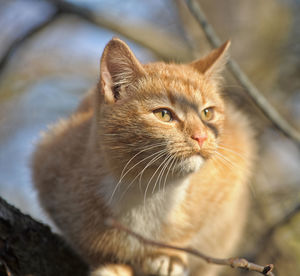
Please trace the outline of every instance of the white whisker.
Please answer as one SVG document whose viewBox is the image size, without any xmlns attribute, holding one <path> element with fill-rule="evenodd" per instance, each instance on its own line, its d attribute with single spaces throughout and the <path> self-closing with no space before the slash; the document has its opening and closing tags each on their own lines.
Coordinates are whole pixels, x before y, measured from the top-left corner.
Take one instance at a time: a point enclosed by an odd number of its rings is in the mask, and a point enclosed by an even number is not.
<svg viewBox="0 0 300 276">
<path fill-rule="evenodd" d="M 233 169 L 233 167 L 226 163 L 225 160 L 223 160 L 220 156 L 216 155 L 212 158 L 213 161 L 220 162 L 229 169 L 231 169 L 229 170 Z"/>
<path fill-rule="evenodd" d="M 226 147 L 225 147 L 218 145 L 217 147 L 224 150 L 228 150 L 227 151 L 232 153 L 246 161 L 248 159 L 244 158 L 246 157 L 236 151 L 233 150 Z"/>
<path fill-rule="evenodd" d="M 123 197 L 132 185 L 134 182 L 139 176 L 140 174 L 142 177 L 143 172 L 152 164 L 165 155 L 166 151 L 166 149 L 165 149 L 163 150 L 162 150 L 153 154 L 152 155 L 145 158 L 142 160 L 144 161 L 149 158 L 152 157 L 153 157 L 147 164 L 141 172 L 135 176 L 127 186 L 125 191 L 124 192 L 121 196 L 121 198 Z M 153 156 L 154 154 L 154 158 Z"/>
<path fill-rule="evenodd" d="M 232 162 L 229 158 L 224 156 L 224 155 L 217 151 L 215 151 L 215 154 L 220 158 L 228 163 L 231 167 L 231 169 L 242 169 L 239 165 Z"/>
<path fill-rule="evenodd" d="M 171 161 L 165 177 L 164 179 L 163 188 L 163 193 L 165 193 L 165 189 L 167 178 L 171 168 L 172 168 L 173 165 L 176 159 L 176 156 L 173 155 L 171 159 Z"/>
<path fill-rule="evenodd" d="M 172 177 L 174 175 L 176 166 L 177 166 L 179 159 L 179 158 L 177 155 L 175 158 L 176 161 L 173 167 L 172 172 Z"/>
<path fill-rule="evenodd" d="M 160 180 L 163 175 L 164 172 L 168 165 L 170 160 L 172 157 L 171 153 L 170 155 L 169 153 L 168 155 L 165 159 L 163 163 L 164 164 L 162 168 L 161 169 L 160 173 L 158 175 L 152 190 L 152 194 L 154 193 L 157 183 L 159 183 L 159 191 L 160 189 Z"/>
<path fill-rule="evenodd" d="M 161 146 L 162 143 L 147 148 L 139 152 L 132 157 L 126 164 L 122 171 L 120 178 L 115 187 L 109 200 L 109 202 L 111 202 L 120 184 L 126 175 L 139 164 L 155 155 L 160 153 L 161 152 L 165 151 L 165 149 L 161 150 L 162 151 L 156 152 L 148 156 L 138 162 L 127 170 L 125 174 L 124 171 L 129 164 L 137 155 L 141 154 L 141 153 L 159 146 Z"/>
<path fill-rule="evenodd" d="M 156 174 L 160 168 L 164 163 L 165 162 L 161 162 L 161 163 L 157 169 L 155 171 L 149 180 L 146 186 L 146 188 L 144 194 L 144 204 L 145 206 L 146 196 L 147 192 L 150 184 L 153 178 Z M 166 154 L 165 152 L 166 156 L 170 155 L 166 152 Z"/>
<path fill-rule="evenodd" d="M 155 162 L 162 156 L 167 153 L 167 149 L 164 149 L 162 152 L 161 156 L 158 156 L 160 157 L 154 160 L 153 158 L 144 168 L 137 176 L 138 177 L 139 175 L 139 184 L 141 185 L 142 178 L 143 174 L 147 168 Z"/>
<path fill-rule="evenodd" d="M 139 155 L 140 154 L 151 149 L 162 146 L 163 145 L 165 145 L 165 143 L 158 143 L 160 144 L 153 145 L 149 147 L 145 148 L 144 149 L 140 151 L 131 158 L 126 164 L 123 169 L 121 173 L 120 180 L 118 181 L 121 181 L 127 173 L 137 165 L 137 164 L 129 169 L 126 173 L 125 175 L 124 173 L 127 167 L 133 159 Z"/>
</svg>

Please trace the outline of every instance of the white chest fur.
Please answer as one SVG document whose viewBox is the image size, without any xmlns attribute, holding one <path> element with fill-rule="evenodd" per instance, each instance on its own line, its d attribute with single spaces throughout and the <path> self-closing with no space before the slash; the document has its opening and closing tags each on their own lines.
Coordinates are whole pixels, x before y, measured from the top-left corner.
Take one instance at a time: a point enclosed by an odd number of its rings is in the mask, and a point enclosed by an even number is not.
<svg viewBox="0 0 300 276">
<path fill-rule="evenodd" d="M 126 225 L 132 230 L 142 234 L 144 237 L 155 238 L 159 238 L 162 223 L 166 221 L 168 217 L 172 216 L 172 211 L 181 203 L 185 196 L 187 188 L 189 184 L 189 178 L 182 179 L 178 181 L 174 181 L 170 183 L 166 183 L 166 188 L 155 191 L 152 195 L 152 190 L 148 191 L 149 196 L 145 197 L 144 191 L 140 190 L 138 183 L 133 183 L 132 188 L 127 190 L 124 195 L 124 189 L 116 188 L 117 182 L 110 176 L 105 178 L 105 186 L 101 192 L 104 193 L 105 199 L 117 219 Z M 110 196 L 114 193 L 113 197 Z"/>
</svg>

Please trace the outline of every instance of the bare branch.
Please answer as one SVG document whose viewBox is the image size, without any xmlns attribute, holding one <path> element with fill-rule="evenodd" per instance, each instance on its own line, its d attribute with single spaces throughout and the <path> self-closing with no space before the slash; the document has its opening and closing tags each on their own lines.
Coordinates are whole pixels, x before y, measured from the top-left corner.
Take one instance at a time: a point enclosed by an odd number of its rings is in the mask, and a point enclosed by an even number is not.
<svg viewBox="0 0 300 276">
<path fill-rule="evenodd" d="M 272 236 L 278 228 L 279 228 L 287 224 L 298 214 L 299 214 L 300 210 L 300 204 L 298 204 L 295 206 L 278 221 L 271 227 L 269 229 L 266 233 L 265 236 L 268 237 Z"/>
<path fill-rule="evenodd" d="M 55 275 L 74 276 L 88 276 L 88 267 L 81 259 L 60 236 L 51 232 L 49 227 L 36 221 L 29 216 L 23 214 L 17 209 L 9 204 L 0 197 L 0 276 L 8 275 L 15 276 L 42 275 L 57 276 Z"/>
<path fill-rule="evenodd" d="M 95 13 L 89 9 L 82 7 L 80 7 L 73 3 L 60 0 L 48 0 L 48 2 L 54 4 L 60 12 L 75 15 L 99 27 L 106 28 L 115 32 L 149 49 L 159 58 L 168 61 L 187 61 L 192 58 L 190 50 L 180 37 L 158 31 L 157 29 L 149 25 L 141 24 L 131 24 L 127 22 L 120 23 L 120 21 L 113 18 L 106 13 L 101 14 Z"/>
<path fill-rule="evenodd" d="M 7 50 L 1 58 L 0 61 L 0 72 L 2 72 L 7 64 L 10 58 L 17 49 L 24 43 L 34 36 L 34 35 L 43 30 L 56 20 L 57 16 L 58 18 L 59 13 L 60 12 L 56 11 L 42 22 L 36 25 L 28 31 L 18 38 L 9 46 Z"/>
<path fill-rule="evenodd" d="M 258 89 L 252 83 L 234 60 L 230 59 L 227 65 L 229 69 L 238 82 L 242 85 L 250 96 L 265 115 L 280 131 L 300 145 L 300 133 L 289 124 L 274 108 L 266 99 Z M 206 35 L 207 39 L 213 47 L 217 47 L 221 45 L 221 41 L 212 27 L 207 20 L 205 15 L 200 6 L 196 1 L 192 0 L 186 0 L 187 6 L 189 7 L 190 11 L 201 26 Z"/>
<path fill-rule="evenodd" d="M 296 204 L 290 211 L 283 215 L 284 216 L 270 227 L 267 230 L 260 238 L 259 242 L 257 242 L 257 245 L 254 251 L 250 254 L 249 255 L 251 259 L 257 259 L 257 258 L 260 254 L 264 253 L 265 250 L 270 243 L 270 241 L 276 231 L 290 222 L 294 217 L 300 213 L 300 204 Z"/>
<path fill-rule="evenodd" d="M 99 27 L 106 28 L 111 30 L 149 49 L 160 59 L 168 61 L 189 61 L 192 57 L 190 50 L 182 40 L 180 37 L 160 32 L 155 28 L 148 25 L 141 25 L 125 23 L 120 24 L 117 20 L 112 19 L 108 14 L 95 14 L 90 10 L 83 7 L 80 7 L 70 2 L 55 0 L 48 0 L 49 3 L 53 4 L 56 8 L 56 12 L 44 21 L 31 29 L 13 42 L 4 54 L 0 60 L 0 73 L 3 71 L 13 53 L 25 42 L 32 38 L 37 33 L 43 30 L 51 24 L 61 13 L 74 15 Z"/>
<path fill-rule="evenodd" d="M 123 231 L 139 240 L 141 242 L 153 246 L 166 248 L 185 252 L 200 258 L 206 261 L 207 263 L 230 266 L 233 268 L 239 268 L 252 271 L 258 272 L 264 275 L 271 276 L 275 276 L 272 271 L 274 266 L 271 264 L 264 266 L 249 262 L 249 261 L 243 258 L 235 258 L 223 259 L 215 258 L 208 256 L 197 250 L 190 248 L 184 248 L 163 243 L 148 239 L 137 233 L 129 229 L 114 219 L 110 218 L 105 221 L 105 224 L 108 226 Z"/>
</svg>

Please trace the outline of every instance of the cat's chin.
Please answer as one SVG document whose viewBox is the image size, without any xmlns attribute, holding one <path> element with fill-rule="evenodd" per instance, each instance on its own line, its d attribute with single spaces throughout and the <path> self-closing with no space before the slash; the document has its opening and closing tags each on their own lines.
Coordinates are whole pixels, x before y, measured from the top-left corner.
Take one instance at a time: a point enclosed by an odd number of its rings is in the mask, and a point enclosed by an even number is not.
<svg viewBox="0 0 300 276">
<path fill-rule="evenodd" d="M 192 155 L 192 156 L 183 160 L 178 164 L 180 172 L 184 174 L 189 174 L 193 173 L 197 171 L 201 168 L 205 161 L 205 159 L 200 155 Z"/>
</svg>

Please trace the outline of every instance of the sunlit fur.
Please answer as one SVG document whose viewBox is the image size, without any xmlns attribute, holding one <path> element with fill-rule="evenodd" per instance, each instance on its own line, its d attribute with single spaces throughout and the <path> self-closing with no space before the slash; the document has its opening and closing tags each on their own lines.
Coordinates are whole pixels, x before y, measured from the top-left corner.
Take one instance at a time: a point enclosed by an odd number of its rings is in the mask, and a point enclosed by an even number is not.
<svg viewBox="0 0 300 276">
<path fill-rule="evenodd" d="M 105 218 L 113 216 L 133 230 L 149 238 L 180 246 L 192 246 L 214 257 L 229 257 L 236 245 L 245 221 L 247 206 L 247 186 L 255 152 L 253 136 L 246 117 L 222 99 L 220 86 L 219 73 L 224 64 L 228 43 L 213 52 L 205 58 L 191 64 L 168 64 L 160 62 L 141 65 L 124 42 L 114 38 L 107 46 L 102 57 L 99 85 L 88 94 L 71 118 L 59 122 L 46 133 L 38 146 L 33 159 L 33 177 L 42 205 L 72 245 L 95 270 L 94 275 L 106 275 L 101 267 L 102 263 L 126 263 L 146 273 L 151 273 L 161 256 L 176 256 L 182 263 L 182 267 L 192 275 L 216 275 L 218 268 L 206 264 L 182 253 L 147 246 L 121 232 L 107 228 L 104 224 Z M 171 122 L 160 121 L 152 111 L 165 107 L 175 116 Z M 201 110 L 212 106 L 215 114 L 208 123 L 201 120 Z M 192 136 L 196 134 L 205 135 L 206 139 L 201 146 Z"/>
</svg>

